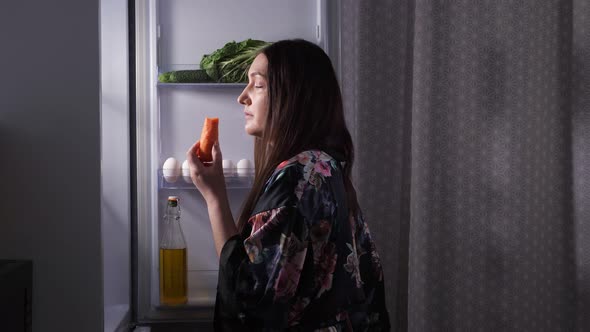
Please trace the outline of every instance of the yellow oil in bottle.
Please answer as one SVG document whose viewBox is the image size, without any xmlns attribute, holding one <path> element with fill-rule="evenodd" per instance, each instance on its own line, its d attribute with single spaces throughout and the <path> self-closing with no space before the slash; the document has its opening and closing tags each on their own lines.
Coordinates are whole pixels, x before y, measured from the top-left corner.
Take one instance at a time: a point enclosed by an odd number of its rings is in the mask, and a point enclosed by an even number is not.
<svg viewBox="0 0 590 332">
<path fill-rule="evenodd" d="M 159 257 L 160 265 L 160 302 L 164 305 L 181 305 L 187 303 L 187 261 L 186 248 L 181 249 L 160 249 Z"/>
</svg>

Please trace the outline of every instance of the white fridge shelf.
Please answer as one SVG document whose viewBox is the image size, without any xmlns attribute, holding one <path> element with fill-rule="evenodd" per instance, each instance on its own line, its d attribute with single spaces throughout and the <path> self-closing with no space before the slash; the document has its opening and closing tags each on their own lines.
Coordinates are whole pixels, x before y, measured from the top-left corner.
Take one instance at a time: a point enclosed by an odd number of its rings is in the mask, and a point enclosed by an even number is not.
<svg viewBox="0 0 590 332">
<path fill-rule="evenodd" d="M 224 175 L 227 189 L 248 189 L 252 187 L 254 179 L 254 168 L 249 168 L 247 169 L 236 169 L 224 171 Z M 190 176 L 182 176 L 182 174 L 178 176 L 164 176 L 162 169 L 158 169 L 158 181 L 160 189 L 196 189 L 195 185 L 192 182 Z"/>
</svg>

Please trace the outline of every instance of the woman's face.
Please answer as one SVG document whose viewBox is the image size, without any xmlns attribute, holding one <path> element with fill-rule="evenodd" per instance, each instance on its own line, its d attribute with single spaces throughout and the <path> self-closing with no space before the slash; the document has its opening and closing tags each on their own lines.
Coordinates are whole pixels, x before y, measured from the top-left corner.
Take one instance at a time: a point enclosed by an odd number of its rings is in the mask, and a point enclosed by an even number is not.
<svg viewBox="0 0 590 332">
<path fill-rule="evenodd" d="M 245 122 L 245 130 L 250 135 L 261 137 L 265 127 L 268 108 L 268 78 L 267 73 L 268 61 L 266 56 L 261 53 L 254 60 L 249 69 L 248 76 L 249 82 L 243 91 L 239 96 L 237 100 L 240 104 L 244 105 Z"/>
</svg>

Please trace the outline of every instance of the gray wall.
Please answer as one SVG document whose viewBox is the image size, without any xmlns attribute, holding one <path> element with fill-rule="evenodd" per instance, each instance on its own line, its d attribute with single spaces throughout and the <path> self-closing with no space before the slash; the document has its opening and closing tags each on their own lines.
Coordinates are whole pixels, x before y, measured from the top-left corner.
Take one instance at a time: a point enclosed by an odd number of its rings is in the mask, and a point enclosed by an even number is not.
<svg viewBox="0 0 590 332">
<path fill-rule="evenodd" d="M 72 0 L 38 1 L 2 1 L 0 5 L 0 28 L 2 76 L 0 80 L 0 172 L 2 179 L 0 187 L 0 258 L 31 259 L 34 265 L 33 328 L 35 332 L 52 331 L 102 331 L 102 302 L 100 204 L 99 37 L 99 2 Z"/>
</svg>

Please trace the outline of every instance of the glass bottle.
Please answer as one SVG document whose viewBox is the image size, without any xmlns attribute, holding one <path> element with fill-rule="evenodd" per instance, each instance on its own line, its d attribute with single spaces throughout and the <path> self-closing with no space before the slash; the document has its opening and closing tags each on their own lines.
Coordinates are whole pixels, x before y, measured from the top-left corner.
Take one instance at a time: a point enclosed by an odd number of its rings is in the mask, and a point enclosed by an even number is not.
<svg viewBox="0 0 590 332">
<path fill-rule="evenodd" d="M 160 297 L 160 303 L 163 305 L 179 305 L 186 304 L 188 299 L 187 274 L 187 249 L 185 240 L 180 223 L 180 209 L 178 196 L 169 196 L 167 202 L 166 213 L 164 217 L 164 222 L 162 235 L 159 246 L 159 253 Z"/>
</svg>

